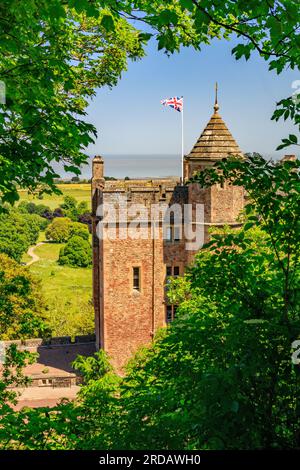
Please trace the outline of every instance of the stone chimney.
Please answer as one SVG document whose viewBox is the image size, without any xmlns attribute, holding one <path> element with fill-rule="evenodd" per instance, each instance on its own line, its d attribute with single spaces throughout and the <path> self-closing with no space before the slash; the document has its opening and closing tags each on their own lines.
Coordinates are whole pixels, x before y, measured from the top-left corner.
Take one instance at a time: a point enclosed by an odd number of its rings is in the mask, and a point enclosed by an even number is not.
<svg viewBox="0 0 300 470">
<path fill-rule="evenodd" d="M 92 169 L 92 176 L 93 180 L 100 180 L 104 179 L 104 161 L 102 157 L 100 156 L 96 156 L 93 158 Z"/>
</svg>

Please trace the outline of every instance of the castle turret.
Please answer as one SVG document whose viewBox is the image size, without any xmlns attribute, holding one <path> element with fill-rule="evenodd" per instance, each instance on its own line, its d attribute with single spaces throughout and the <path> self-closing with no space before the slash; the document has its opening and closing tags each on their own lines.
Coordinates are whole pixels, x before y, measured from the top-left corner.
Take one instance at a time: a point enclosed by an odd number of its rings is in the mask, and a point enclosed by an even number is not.
<svg viewBox="0 0 300 470">
<path fill-rule="evenodd" d="M 230 155 L 243 155 L 239 147 L 219 113 L 219 107 L 217 93 L 217 84 L 216 87 L 216 94 L 214 108 L 214 113 L 189 154 L 185 158 L 185 175 L 186 179 L 191 177 L 195 172 L 208 166 L 212 166 L 217 161 L 227 157 Z"/>
<path fill-rule="evenodd" d="M 212 166 L 218 161 L 231 155 L 236 156 L 243 156 L 242 152 L 226 125 L 219 113 L 219 108 L 216 84 L 216 94 L 214 108 L 214 113 L 189 154 L 185 158 L 185 180 L 189 179 L 195 172 Z M 222 186 L 218 184 L 208 188 L 201 188 L 199 184 L 195 183 L 189 185 L 189 202 L 193 204 L 203 204 L 204 208 L 204 223 L 205 242 L 209 237 L 209 227 L 227 225 L 234 226 L 238 225 L 238 217 L 244 206 L 244 188 L 233 186 L 225 182 Z"/>
</svg>

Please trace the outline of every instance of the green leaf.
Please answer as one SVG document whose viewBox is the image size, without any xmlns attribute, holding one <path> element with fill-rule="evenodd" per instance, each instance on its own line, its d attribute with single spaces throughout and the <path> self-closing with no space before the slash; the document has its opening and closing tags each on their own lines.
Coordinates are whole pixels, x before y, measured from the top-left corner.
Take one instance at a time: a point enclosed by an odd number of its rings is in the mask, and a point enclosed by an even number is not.
<svg viewBox="0 0 300 470">
<path fill-rule="evenodd" d="M 153 34 L 149 33 L 140 32 L 139 35 L 139 39 L 143 42 L 145 42 L 149 40 L 153 37 Z"/>
<path fill-rule="evenodd" d="M 195 6 L 192 0 L 179 0 L 182 7 L 190 11 L 193 11 L 195 8 Z"/>
<path fill-rule="evenodd" d="M 107 32 L 110 32 L 115 30 L 115 24 L 112 16 L 107 14 L 108 15 L 104 15 L 101 20 L 101 24 Z"/>
<path fill-rule="evenodd" d="M 245 227 L 243 227 L 245 231 L 246 231 L 252 228 L 255 224 L 255 222 L 248 222 L 243 226 Z"/>
<path fill-rule="evenodd" d="M 158 23 L 161 27 L 162 26 L 173 24 L 176 25 L 178 22 L 178 16 L 175 11 L 169 10 L 163 10 L 158 16 Z"/>
<path fill-rule="evenodd" d="M 298 142 L 298 140 L 296 136 L 292 134 L 290 134 L 289 137 L 290 142 L 294 144 L 297 144 Z"/>
</svg>

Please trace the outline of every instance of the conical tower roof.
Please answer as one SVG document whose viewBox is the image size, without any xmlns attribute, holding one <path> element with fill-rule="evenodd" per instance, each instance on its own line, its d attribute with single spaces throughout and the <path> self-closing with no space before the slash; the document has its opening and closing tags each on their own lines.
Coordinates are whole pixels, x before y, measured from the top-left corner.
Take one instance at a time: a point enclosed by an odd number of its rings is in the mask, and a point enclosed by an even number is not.
<svg viewBox="0 0 300 470">
<path fill-rule="evenodd" d="M 217 99 L 217 91 L 216 96 L 213 115 L 191 151 L 187 156 L 190 159 L 220 160 L 220 159 L 228 157 L 230 155 L 243 155 L 238 145 L 223 120 L 218 111 L 219 107 Z"/>
</svg>

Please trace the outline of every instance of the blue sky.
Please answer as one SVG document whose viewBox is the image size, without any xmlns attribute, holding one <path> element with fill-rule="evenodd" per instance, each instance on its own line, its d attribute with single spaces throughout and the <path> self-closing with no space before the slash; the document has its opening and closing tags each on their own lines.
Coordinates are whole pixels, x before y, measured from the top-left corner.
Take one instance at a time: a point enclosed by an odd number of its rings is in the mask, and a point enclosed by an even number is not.
<svg viewBox="0 0 300 470">
<path fill-rule="evenodd" d="M 282 155 L 286 153 L 299 153 L 299 148 L 293 147 L 276 153 L 275 150 L 282 138 L 296 130 L 289 122 L 276 123 L 270 120 L 276 101 L 293 93 L 292 82 L 300 78 L 298 73 L 289 70 L 278 76 L 273 72 L 269 72 L 267 64 L 256 54 L 247 62 L 243 59 L 236 61 L 230 53 L 234 43 L 222 40 L 213 42 L 211 46 L 205 46 L 200 53 L 189 48 L 169 57 L 158 51 L 155 41 L 151 42 L 147 49 L 147 56 L 139 62 L 129 62 L 128 71 L 124 73 L 117 86 L 110 90 L 106 88 L 99 90 L 88 109 L 88 120 L 94 124 L 99 132 L 96 144 L 89 147 L 88 153 L 105 155 L 114 154 L 138 155 L 149 154 L 180 154 L 181 145 L 180 126 L 180 113 L 160 106 L 160 99 L 172 96 L 184 96 L 185 153 L 189 152 L 212 114 L 214 97 L 214 83 L 218 80 L 220 113 L 233 135 L 244 152 L 256 151 L 268 156 Z"/>
</svg>

